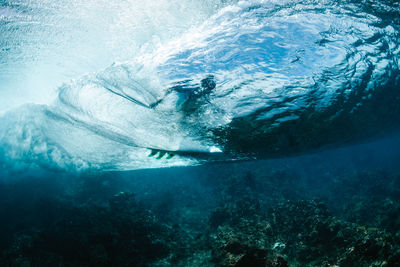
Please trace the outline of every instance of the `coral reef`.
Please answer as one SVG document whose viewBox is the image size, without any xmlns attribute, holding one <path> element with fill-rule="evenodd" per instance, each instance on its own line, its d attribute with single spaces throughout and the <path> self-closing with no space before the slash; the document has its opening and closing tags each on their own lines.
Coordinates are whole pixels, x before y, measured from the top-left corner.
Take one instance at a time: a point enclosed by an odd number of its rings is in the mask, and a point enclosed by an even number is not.
<svg viewBox="0 0 400 267">
<path fill-rule="evenodd" d="M 217 266 L 243 266 L 241 262 L 249 259 L 253 259 L 253 264 L 248 266 L 309 266 L 397 266 L 400 255 L 399 244 L 400 239 L 376 228 L 362 226 L 342 221 L 331 215 L 326 206 L 322 202 L 302 200 L 304 201 L 285 201 L 272 208 L 264 215 L 257 214 L 253 216 L 243 217 L 238 221 L 231 217 L 221 223 L 209 237 L 209 244 L 213 249 L 213 258 Z M 211 220 L 210 225 L 215 228 L 215 221 Z M 222 213 L 219 208 L 213 215 Z M 225 207 L 227 213 L 234 212 Z M 278 259 L 281 265 L 276 265 Z M 257 207 L 258 203 L 252 203 Z"/>
<path fill-rule="evenodd" d="M 109 207 L 87 206 L 83 205 L 79 207 L 63 206 L 63 218 L 58 218 L 54 223 L 43 229 L 34 231 L 33 230 L 15 234 L 14 240 L 11 248 L 4 253 L 5 266 L 141 266 L 168 255 L 170 250 L 170 241 L 173 236 L 173 230 L 163 226 L 151 212 L 141 208 L 135 200 L 132 193 L 121 192 L 110 199 Z"/>
<path fill-rule="evenodd" d="M 400 175 L 383 171 L 360 171 L 339 175 L 335 172 L 301 177 L 299 173 L 287 168 L 265 172 L 265 168 L 255 166 L 238 172 L 234 170 L 227 174 L 211 168 L 204 172 L 204 176 L 177 180 L 167 177 L 164 184 L 159 178 L 145 182 L 141 177 L 135 183 L 131 175 L 123 179 L 114 173 L 101 176 L 88 175 L 68 183 L 64 180 L 50 178 L 24 181 L 18 184 L 0 186 L 0 233 L 0 265 L 8 267 L 79 266 L 220 266 L 230 267 L 253 266 L 400 266 L 400 179 Z M 177 169 L 170 175 L 176 175 Z"/>
</svg>

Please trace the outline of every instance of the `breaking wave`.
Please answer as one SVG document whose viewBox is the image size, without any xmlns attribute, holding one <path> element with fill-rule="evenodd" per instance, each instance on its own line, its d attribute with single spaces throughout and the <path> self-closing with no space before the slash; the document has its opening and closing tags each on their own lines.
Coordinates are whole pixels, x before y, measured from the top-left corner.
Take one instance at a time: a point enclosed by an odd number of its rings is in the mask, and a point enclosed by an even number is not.
<svg viewBox="0 0 400 267">
<path fill-rule="evenodd" d="M 6 112 L 1 119 L 0 132 L 0 150 L 1 164 L 18 168 L 35 166 L 76 170 L 91 168 L 108 169 L 131 169 L 191 165 L 203 162 L 267 158 L 307 152 L 323 147 L 357 141 L 397 129 L 400 121 L 399 30 L 399 5 L 385 1 L 247 1 L 231 2 L 223 1 L 207 2 L 202 6 L 195 1 L 187 1 L 181 21 L 164 9 L 151 15 L 151 7 L 145 17 L 159 23 L 152 30 L 153 36 L 138 20 L 129 38 L 114 28 L 119 23 L 105 18 L 111 43 L 116 30 L 125 47 L 103 45 L 102 49 L 88 53 L 99 62 L 93 69 L 82 64 L 79 76 L 55 70 L 57 79 L 74 78 L 58 87 L 55 98 L 51 103 L 29 104 Z M 74 58 L 62 67 L 74 69 L 74 65 L 87 55 L 85 50 L 66 51 L 67 58 Z M 21 7 L 4 6 L 0 11 L 0 16 L 18 18 Z M 73 25 L 56 34 L 76 34 Z M 11 34 L 9 24 L 2 21 L 1 31 Z M 95 40 L 96 31 L 92 30 L 84 40 Z M 45 49 L 55 49 L 56 45 L 43 43 Z M 1 44 L 6 57 L 14 54 L 5 50 Z M 33 57 L 41 49 L 31 51 Z M 192 14 L 201 14 L 189 21 Z M 57 16 L 46 12 L 43 16 Z M 140 39 L 134 35 L 141 31 Z M 119 11 L 121 6 L 111 7 Z M 65 20 L 53 21 L 62 24 Z"/>
</svg>

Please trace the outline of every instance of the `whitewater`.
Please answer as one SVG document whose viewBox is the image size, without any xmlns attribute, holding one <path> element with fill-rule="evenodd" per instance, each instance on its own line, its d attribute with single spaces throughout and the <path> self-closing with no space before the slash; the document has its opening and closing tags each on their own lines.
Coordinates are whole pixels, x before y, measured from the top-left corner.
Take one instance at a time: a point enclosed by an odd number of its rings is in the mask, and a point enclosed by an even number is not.
<svg viewBox="0 0 400 267">
<path fill-rule="evenodd" d="M 396 2 L 380 1 L 139 1 L 122 1 L 111 4 L 105 1 L 0 1 L 0 67 L 0 91 L 2 116 L 0 120 L 0 164 L 9 169 L 51 168 L 76 171 L 89 169 L 120 170 L 194 165 L 207 162 L 261 159 L 300 154 L 328 147 L 357 142 L 397 130 L 400 124 L 399 28 L 400 7 Z"/>
</svg>

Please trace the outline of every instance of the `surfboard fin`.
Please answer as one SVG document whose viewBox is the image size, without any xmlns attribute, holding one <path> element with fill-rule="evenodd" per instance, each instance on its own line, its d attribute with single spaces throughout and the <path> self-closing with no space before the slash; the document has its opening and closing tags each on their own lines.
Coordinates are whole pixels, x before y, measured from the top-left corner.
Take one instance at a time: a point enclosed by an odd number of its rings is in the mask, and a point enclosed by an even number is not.
<svg viewBox="0 0 400 267">
<path fill-rule="evenodd" d="M 175 153 L 164 151 L 163 150 L 151 149 L 150 154 L 149 153 L 148 157 L 152 157 L 156 156 L 156 159 L 161 159 L 166 155 L 168 155 L 164 158 L 169 159 L 170 159 L 174 157 L 175 155 Z"/>
</svg>

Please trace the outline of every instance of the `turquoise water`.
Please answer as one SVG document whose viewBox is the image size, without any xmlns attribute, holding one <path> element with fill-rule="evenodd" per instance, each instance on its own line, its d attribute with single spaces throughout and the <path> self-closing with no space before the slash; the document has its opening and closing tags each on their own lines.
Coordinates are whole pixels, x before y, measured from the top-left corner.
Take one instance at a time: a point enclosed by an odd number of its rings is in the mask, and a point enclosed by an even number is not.
<svg viewBox="0 0 400 267">
<path fill-rule="evenodd" d="M 10 1 L 0 0 L 0 134 L 1 248 L 0 265 L 11 266 L 287 266 L 370 266 L 397 266 L 400 257 L 398 245 L 400 204 L 399 179 L 400 74 L 399 67 L 400 39 L 400 7 L 397 1 L 228 1 L 220 0 L 150 1 L 130 0 L 109 2 L 104 0 L 76 1 L 24 0 Z"/>
<path fill-rule="evenodd" d="M 2 5 L 2 77 L 1 88 L 4 113 L 0 129 L 2 146 L 7 148 L 3 155 L 13 167 L 21 162 L 66 170 L 103 169 L 132 169 L 195 165 L 204 162 L 258 159 L 302 153 L 326 146 L 353 142 L 395 129 L 398 125 L 399 28 L 396 4 L 308 2 L 289 1 L 283 2 L 264 1 L 199 3 L 195 1 L 178 4 L 145 4 L 125 2 L 110 6 L 109 17 L 103 14 L 101 2 L 73 3 L 65 10 L 65 3 L 23 2 Z M 169 151 L 175 156 L 168 160 L 148 157 L 154 150 Z M 13 109 L 7 108 L 14 101 L 28 103 L 21 107 Z M 188 21 L 191 12 L 198 14 Z M 152 15 L 153 5 L 157 11 Z"/>
</svg>

